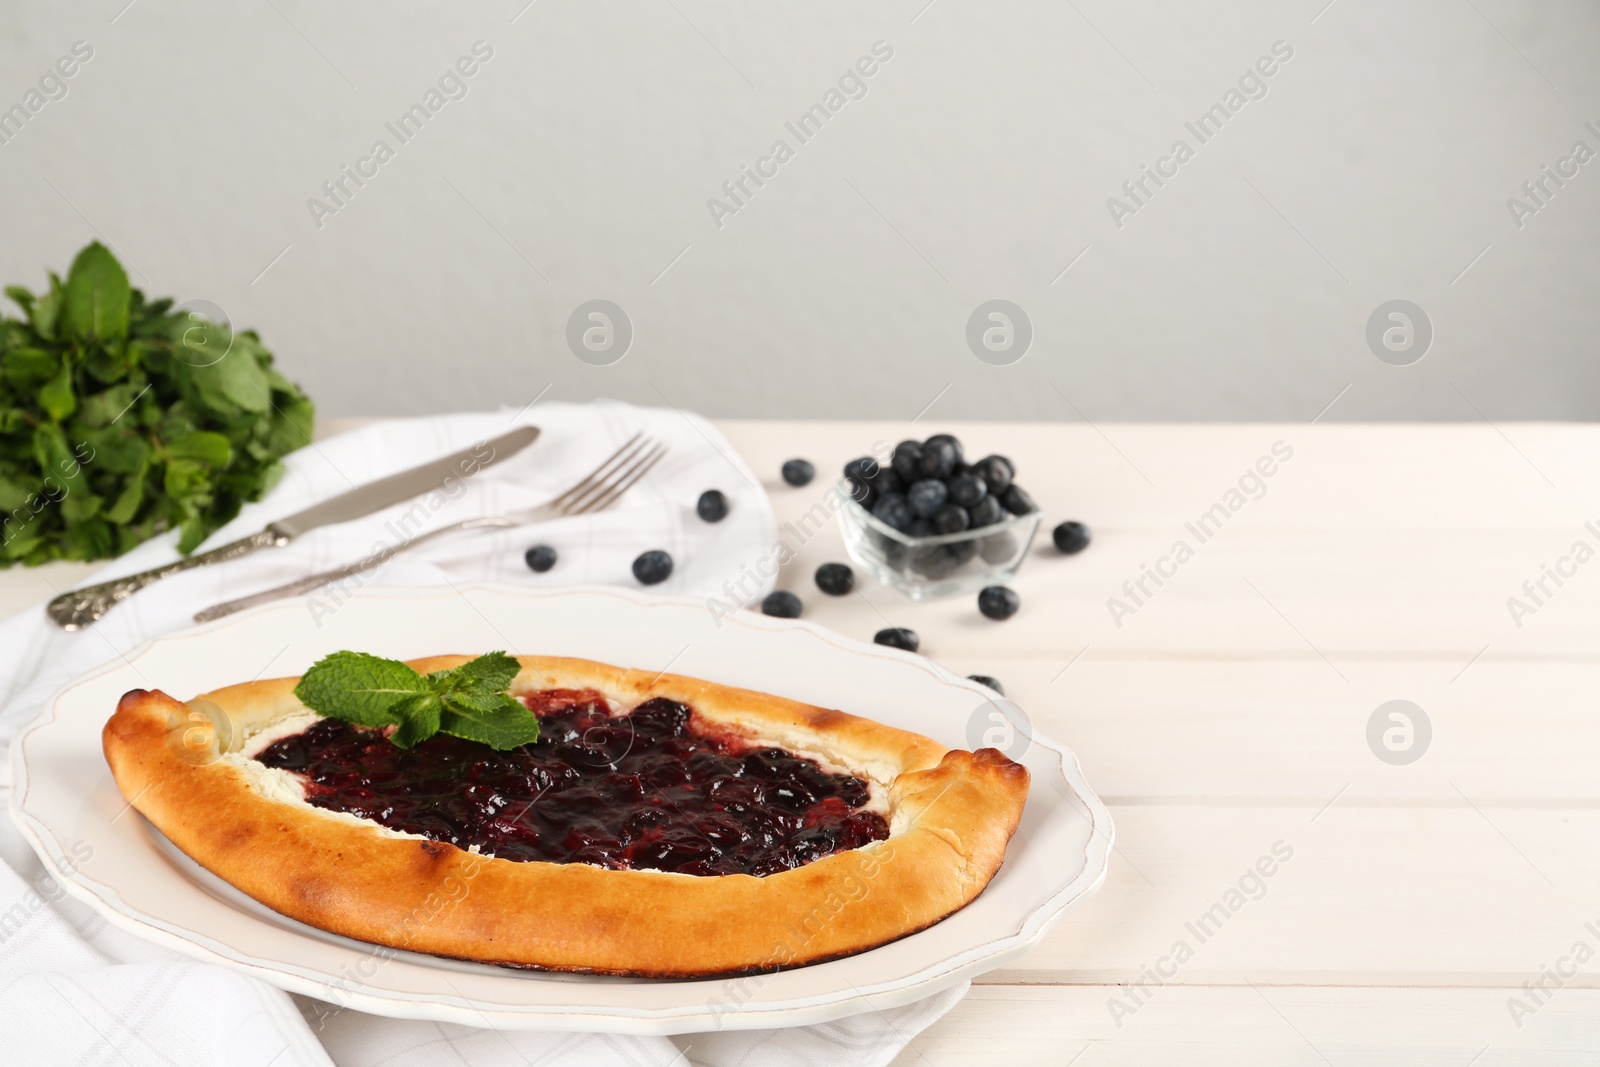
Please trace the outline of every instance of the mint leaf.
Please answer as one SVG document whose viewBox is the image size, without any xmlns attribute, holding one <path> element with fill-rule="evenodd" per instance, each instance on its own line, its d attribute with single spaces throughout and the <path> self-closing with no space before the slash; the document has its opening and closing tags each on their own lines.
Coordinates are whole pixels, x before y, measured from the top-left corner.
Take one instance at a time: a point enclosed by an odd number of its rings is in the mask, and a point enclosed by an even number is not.
<svg viewBox="0 0 1600 1067">
<path fill-rule="evenodd" d="M 21 347 L 10 351 L 4 356 L 5 379 L 22 390 L 36 389 L 60 370 L 64 361 L 56 355 L 39 348 Z"/>
<path fill-rule="evenodd" d="M 48 290 L 40 295 L 29 311 L 29 320 L 38 336 L 47 341 L 57 341 L 57 327 L 60 308 L 64 298 L 60 278 L 52 272 L 49 276 L 51 285 Z"/>
<path fill-rule="evenodd" d="M 539 737 L 538 720 L 522 702 L 506 694 L 485 695 L 465 693 L 444 697 L 444 711 L 439 729 L 449 735 L 482 743 L 501 750 L 531 743 Z"/>
<path fill-rule="evenodd" d="M 98 430 L 88 429 L 82 431 L 83 442 L 93 450 L 93 470 L 121 474 L 143 474 L 151 457 L 151 448 L 144 438 L 122 426 L 116 426 Z"/>
<path fill-rule="evenodd" d="M 60 422 L 68 418 L 77 408 L 77 402 L 73 389 L 72 367 L 69 361 L 64 361 L 57 374 L 42 385 L 37 394 L 39 403 L 51 420 Z"/>
<path fill-rule="evenodd" d="M 480 656 L 455 668 L 436 672 L 429 676 L 430 683 L 442 694 L 450 692 L 471 691 L 487 694 L 504 693 L 520 669 L 519 661 L 502 651 L 494 651 Z"/>
<path fill-rule="evenodd" d="M 62 324 L 68 337 L 81 342 L 119 339 L 127 336 L 131 295 L 128 277 L 114 255 L 98 242 L 92 242 L 75 257 L 65 286 L 62 310 Z"/>
<path fill-rule="evenodd" d="M 276 454 L 282 454 L 301 447 L 310 442 L 314 421 L 314 409 L 310 400 L 298 394 L 290 396 L 279 394 L 262 424 L 266 427 L 263 437 L 266 444 Z"/>
<path fill-rule="evenodd" d="M 19 483 L 0 473 L 0 512 L 8 512 L 23 506 L 27 499 L 33 495 L 32 487 Z"/>
<path fill-rule="evenodd" d="M 83 538 L 77 537 L 76 525 L 101 513 L 104 503 L 102 498 L 84 493 L 77 493 L 68 496 L 61 501 L 61 514 L 72 526 L 69 530 L 69 543 L 73 544 L 80 550 L 98 544 L 98 537 Z M 73 555 L 68 558 L 96 558 L 92 556 Z"/>
<path fill-rule="evenodd" d="M 164 492 L 176 502 L 186 502 L 187 498 L 204 496 L 210 485 L 211 475 L 210 469 L 197 460 L 174 457 L 167 464 L 163 484 Z"/>
<path fill-rule="evenodd" d="M 105 427 L 128 410 L 137 398 L 146 383 L 125 382 L 111 387 L 84 400 L 81 409 L 80 419 L 85 427 L 92 428 Z"/>
<path fill-rule="evenodd" d="M 443 706 L 439 697 L 432 693 L 403 697 L 389 710 L 400 722 L 399 726 L 390 736 L 391 742 L 401 748 L 410 748 L 432 736 L 439 730 Z"/>
<path fill-rule="evenodd" d="M 457 667 L 430 675 L 429 682 L 442 699 L 444 708 L 440 729 L 450 735 L 481 742 L 497 749 L 508 749 L 533 742 L 539 735 L 538 720 L 524 704 L 504 692 L 521 668 L 519 662 L 501 650 L 480 656 Z"/>
<path fill-rule="evenodd" d="M 189 375 L 200 399 L 210 407 L 220 411 L 233 410 L 263 415 L 271 410 L 270 384 L 259 356 L 261 348 L 242 334 L 234 336 L 225 356 L 212 362 L 206 362 L 210 356 L 199 357 L 185 348 L 181 353 L 189 365 Z M 175 342 L 181 348 L 181 330 Z"/>
<path fill-rule="evenodd" d="M 318 660 L 299 682 L 294 693 L 304 704 L 320 714 L 369 727 L 396 726 L 389 739 L 400 748 L 411 748 L 440 731 L 503 750 L 530 743 L 539 737 L 538 720 L 524 704 L 504 692 L 520 668 L 516 659 L 501 652 L 488 653 L 455 668 L 424 676 L 402 662 L 353 651 L 340 651 Z"/>
<path fill-rule="evenodd" d="M 226 467 L 232 457 L 232 447 L 227 437 L 219 433 L 204 431 L 194 431 L 175 438 L 166 446 L 170 457 L 191 460 L 206 466 L 216 468 Z"/>
<path fill-rule="evenodd" d="M 41 488 L 59 501 L 58 509 L 62 509 L 67 501 L 76 500 L 75 508 L 90 507 L 88 501 L 97 499 L 90 493 L 87 478 L 77 452 L 69 445 L 62 427 L 52 422 L 43 422 L 34 429 L 31 442 L 33 458 L 44 473 Z"/>
<path fill-rule="evenodd" d="M 14 301 L 22 310 L 26 314 L 31 313 L 35 299 L 31 291 L 21 286 L 12 285 L 4 287 L 4 293 Z"/>
<path fill-rule="evenodd" d="M 179 354 L 182 360 L 192 366 L 203 367 L 217 363 L 227 355 L 233 343 L 233 335 L 225 325 L 215 323 L 197 312 L 191 311 L 174 318 L 169 336 L 182 350 Z"/>
<path fill-rule="evenodd" d="M 405 698 L 420 694 L 432 696 L 428 680 L 404 663 L 360 652 L 340 651 L 320 659 L 302 678 L 295 689 L 295 695 L 308 707 L 322 715 L 372 727 L 402 723 L 392 709 Z"/>
<path fill-rule="evenodd" d="M 148 462 L 148 457 L 141 462 L 137 477 L 131 479 L 113 504 L 104 514 L 107 521 L 124 526 L 132 520 L 143 500 L 145 482 L 144 470 Z"/>
</svg>

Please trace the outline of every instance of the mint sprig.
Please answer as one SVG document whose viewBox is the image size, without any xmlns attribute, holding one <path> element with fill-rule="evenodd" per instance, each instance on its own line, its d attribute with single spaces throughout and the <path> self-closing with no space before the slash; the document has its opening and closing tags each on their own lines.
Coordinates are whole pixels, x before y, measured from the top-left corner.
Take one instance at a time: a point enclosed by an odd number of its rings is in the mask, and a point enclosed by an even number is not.
<svg viewBox="0 0 1600 1067">
<path fill-rule="evenodd" d="M 250 501 L 259 500 L 285 471 L 278 459 L 312 440 L 312 402 L 273 366 L 273 357 L 253 330 L 233 330 L 217 308 L 208 316 L 134 289 L 112 250 L 95 241 L 79 252 L 64 280 L 51 272 L 40 294 L 20 285 L 2 289 L 19 313 L 0 307 L 0 553 L 0 569 L 61 559 L 92 560 L 113 557 L 164 531 L 181 530 L 178 551 L 188 554 Z"/>
<path fill-rule="evenodd" d="M 355 651 L 340 651 L 324 657 L 309 669 L 294 690 L 301 702 L 321 715 L 371 727 L 396 726 L 389 739 L 399 747 L 410 748 L 439 732 L 504 750 L 531 743 L 539 737 L 538 719 L 521 702 L 505 693 L 520 668 L 517 660 L 502 651 L 487 653 L 457 667 L 423 675 L 402 662 Z"/>
</svg>

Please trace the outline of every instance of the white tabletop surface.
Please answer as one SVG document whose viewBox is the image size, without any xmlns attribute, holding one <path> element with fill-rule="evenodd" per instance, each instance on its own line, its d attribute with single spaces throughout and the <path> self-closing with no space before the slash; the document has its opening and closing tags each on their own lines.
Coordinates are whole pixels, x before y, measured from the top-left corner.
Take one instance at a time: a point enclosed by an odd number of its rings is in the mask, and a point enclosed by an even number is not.
<svg viewBox="0 0 1600 1067">
<path fill-rule="evenodd" d="M 972 596 L 915 605 L 878 586 L 859 597 L 825 598 L 810 579 L 820 562 L 845 559 L 836 529 L 788 539 L 800 552 L 778 581 L 804 599 L 807 617 L 858 638 L 891 624 L 918 630 L 925 655 L 962 672 L 995 675 L 1042 731 L 1070 745 L 1117 820 L 1118 844 L 1105 888 L 1026 957 L 981 979 L 964 1002 L 906 1049 L 897 1064 L 1255 1065 L 1435 1064 L 1452 1067 L 1600 1063 L 1600 475 L 1600 427 L 1550 424 L 1388 425 L 881 424 L 722 421 L 718 424 L 766 483 L 781 523 L 799 520 L 845 460 L 914 433 L 957 432 L 971 455 L 1008 454 L 1051 524 L 1072 517 L 1094 527 L 1092 547 L 1066 558 L 1040 539 L 1014 583 L 1023 609 L 1006 623 L 983 619 Z M 1368 719 L 1389 700 L 1413 701 L 1432 725 L 1425 754 L 1403 766 L 1383 761 L 1368 744 Z M 57 565 L 0 573 L 0 613 L 23 609 L 82 577 L 88 567 Z M 806 489 L 785 486 L 777 468 L 794 455 L 813 459 L 821 475 Z M 1273 473 L 1230 495 L 1259 461 Z"/>
</svg>

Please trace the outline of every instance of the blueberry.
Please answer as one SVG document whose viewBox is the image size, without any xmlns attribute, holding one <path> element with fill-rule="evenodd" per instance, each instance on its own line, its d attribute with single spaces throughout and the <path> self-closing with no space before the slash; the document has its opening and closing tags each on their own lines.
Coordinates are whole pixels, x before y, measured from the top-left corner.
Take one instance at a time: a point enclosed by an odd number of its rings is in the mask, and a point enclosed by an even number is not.
<svg viewBox="0 0 1600 1067">
<path fill-rule="evenodd" d="M 967 676 L 969 680 L 974 681 L 991 689 L 1000 695 L 1004 696 L 1004 690 L 1002 684 L 996 679 L 990 676 L 976 674 Z"/>
<path fill-rule="evenodd" d="M 633 574 L 640 583 L 647 585 L 657 584 L 664 581 L 671 575 L 673 568 L 673 560 L 667 552 L 660 550 L 649 550 L 640 554 L 632 564 Z"/>
<path fill-rule="evenodd" d="M 1085 525 L 1075 521 L 1064 521 L 1053 529 L 1052 536 L 1055 544 L 1059 551 L 1066 554 L 1074 554 L 1080 552 L 1089 545 L 1091 537 L 1090 529 Z"/>
<path fill-rule="evenodd" d="M 954 461 L 959 464 L 964 459 L 962 447 L 958 439 L 952 435 L 940 433 L 930 436 L 923 444 L 924 450 L 937 442 L 948 445 L 954 451 Z"/>
<path fill-rule="evenodd" d="M 900 478 L 908 483 L 915 479 L 917 467 L 923 449 L 919 441 L 907 440 L 897 445 L 892 455 L 890 465 Z"/>
<path fill-rule="evenodd" d="M 978 550 L 986 562 L 997 566 L 1008 563 L 1016 557 L 1018 550 L 1018 543 L 1009 530 L 1001 530 L 978 539 Z"/>
<path fill-rule="evenodd" d="M 525 562 L 530 569 L 539 573 L 547 572 L 557 563 L 557 551 L 549 545 L 537 545 L 528 549 L 525 554 Z"/>
<path fill-rule="evenodd" d="M 728 514 L 728 503 L 726 497 L 720 490 L 711 489 L 702 493 L 698 499 L 696 506 L 697 513 L 702 520 L 709 523 L 720 522 Z"/>
<path fill-rule="evenodd" d="M 989 491 L 984 479 L 973 473 L 955 475 L 948 483 L 950 499 L 964 508 L 974 507 Z"/>
<path fill-rule="evenodd" d="M 870 480 L 870 484 L 877 493 L 898 492 L 905 492 L 908 483 L 904 480 L 891 468 L 879 468 Z"/>
<path fill-rule="evenodd" d="M 931 519 L 920 517 L 916 517 L 906 532 L 911 536 L 919 538 L 935 536 L 938 532 Z"/>
<path fill-rule="evenodd" d="M 784 463 L 781 470 L 783 480 L 791 486 L 800 487 L 806 485 L 811 482 L 815 474 L 813 463 L 803 459 L 791 459 Z"/>
<path fill-rule="evenodd" d="M 950 534 L 962 532 L 969 527 L 970 519 L 966 509 L 955 504 L 946 504 L 935 515 L 932 521 L 936 530 L 941 534 Z"/>
<path fill-rule="evenodd" d="M 969 509 L 970 526 L 974 528 L 993 524 L 999 522 L 1004 516 L 1004 511 L 998 498 L 992 495 L 988 495 L 981 499 L 977 505 Z"/>
<path fill-rule="evenodd" d="M 947 441 L 931 439 L 924 445 L 916 466 L 917 474 L 922 478 L 934 478 L 941 479 L 949 477 L 953 471 L 958 460 L 955 448 Z"/>
<path fill-rule="evenodd" d="M 959 565 L 944 551 L 945 545 L 923 545 L 908 551 L 905 569 L 913 575 L 928 579 L 937 579 L 945 577 Z"/>
<path fill-rule="evenodd" d="M 901 532 L 908 530 L 915 516 L 904 495 L 896 492 L 880 497 L 873 509 L 873 515 L 888 526 Z"/>
<path fill-rule="evenodd" d="M 863 456 L 851 460 L 843 465 L 843 476 L 850 481 L 870 482 L 876 473 L 877 467 L 871 457 Z"/>
<path fill-rule="evenodd" d="M 1014 466 L 1007 458 L 997 455 L 991 455 L 979 461 L 973 467 L 973 472 L 983 478 L 990 493 L 997 496 L 1003 493 L 1010 485 L 1015 475 Z"/>
<path fill-rule="evenodd" d="M 972 539 L 963 539 L 942 546 L 947 555 L 953 560 L 956 566 L 966 563 L 978 554 L 978 546 Z"/>
<path fill-rule="evenodd" d="M 764 614 L 771 616 L 790 619 L 799 618 L 802 612 L 802 603 L 798 596 L 791 592 L 785 591 L 776 591 L 767 595 L 762 602 L 761 609 Z"/>
<path fill-rule="evenodd" d="M 915 631 L 901 627 L 890 627 L 878 631 L 873 638 L 875 643 L 912 652 L 917 652 L 921 642 Z"/>
<path fill-rule="evenodd" d="M 986 587 L 980 591 L 978 598 L 979 611 L 986 617 L 996 620 L 1004 620 L 1015 614 L 1020 606 L 1020 599 L 1014 591 L 1005 586 L 996 585 Z"/>
<path fill-rule="evenodd" d="M 1018 485 L 1013 484 L 1002 494 L 1001 499 L 1006 509 L 1014 515 L 1023 515 L 1031 513 L 1037 510 L 1037 506 L 1029 494 Z"/>
<path fill-rule="evenodd" d="M 879 495 L 873 484 L 872 475 L 877 468 L 871 457 L 861 457 L 844 464 L 843 475 L 850 486 L 850 495 L 857 503 L 869 508 Z"/>
<path fill-rule="evenodd" d="M 920 518 L 931 518 L 946 503 L 948 496 L 948 489 L 944 483 L 935 479 L 925 479 L 913 483 L 906 492 L 907 500 L 913 511 Z"/>
<path fill-rule="evenodd" d="M 853 570 L 846 564 L 830 562 L 820 566 L 816 572 L 815 578 L 816 584 L 822 592 L 835 596 L 847 595 L 853 588 Z"/>
</svg>

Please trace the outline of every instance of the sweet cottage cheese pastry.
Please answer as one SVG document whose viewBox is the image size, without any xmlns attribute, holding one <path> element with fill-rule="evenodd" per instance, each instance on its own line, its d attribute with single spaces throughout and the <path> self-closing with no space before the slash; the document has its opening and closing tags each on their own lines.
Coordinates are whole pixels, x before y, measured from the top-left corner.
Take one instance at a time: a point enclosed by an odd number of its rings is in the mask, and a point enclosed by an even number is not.
<svg viewBox="0 0 1600 1067">
<path fill-rule="evenodd" d="M 396 729 L 319 716 L 296 695 L 297 678 L 231 685 L 185 703 L 153 689 L 127 692 L 102 732 L 106 757 L 123 795 L 178 847 L 212 872 L 279 912 L 322 929 L 393 948 L 515 966 L 636 976 L 689 977 L 777 970 L 857 953 L 928 927 L 973 901 L 996 873 L 1023 810 L 1029 773 L 994 749 L 969 752 L 849 714 L 692 678 L 631 670 L 585 660 L 523 656 L 506 660 L 510 694 L 538 717 L 538 740 L 502 749 L 439 732 L 403 748 L 390 737 Z M 408 664 L 423 675 L 459 668 L 469 656 L 439 656 Z"/>
</svg>

